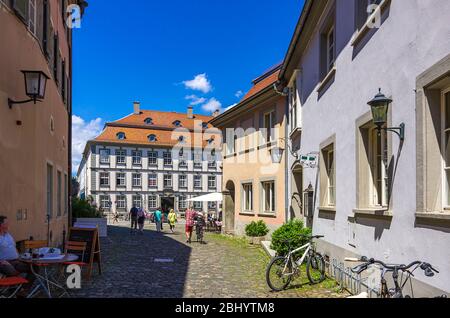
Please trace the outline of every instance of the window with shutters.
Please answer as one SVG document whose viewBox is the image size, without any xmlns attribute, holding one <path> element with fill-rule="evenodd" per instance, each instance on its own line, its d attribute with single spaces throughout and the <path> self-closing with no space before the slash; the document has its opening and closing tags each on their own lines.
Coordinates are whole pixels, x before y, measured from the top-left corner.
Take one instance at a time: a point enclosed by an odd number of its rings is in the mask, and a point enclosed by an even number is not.
<svg viewBox="0 0 450 318">
<path fill-rule="evenodd" d="M 51 219 L 53 212 L 53 168 L 54 167 L 49 164 L 47 164 L 47 188 L 46 186 L 47 192 L 47 214 Z"/>
<path fill-rule="evenodd" d="M 57 216 L 61 216 L 62 214 L 62 173 L 59 171 L 57 171 Z"/>
<path fill-rule="evenodd" d="M 47 57 L 50 57 L 52 51 L 51 50 L 51 46 L 52 40 L 51 35 L 52 31 L 51 30 L 50 15 L 49 0 L 43 0 L 43 19 L 42 30 L 43 34 L 42 39 L 42 44 Z"/>
</svg>

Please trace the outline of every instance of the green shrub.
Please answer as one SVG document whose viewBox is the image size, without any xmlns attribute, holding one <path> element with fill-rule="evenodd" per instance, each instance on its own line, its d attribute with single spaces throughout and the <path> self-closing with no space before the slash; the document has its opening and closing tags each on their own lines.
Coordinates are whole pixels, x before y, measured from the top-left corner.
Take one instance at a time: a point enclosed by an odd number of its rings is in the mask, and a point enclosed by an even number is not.
<svg viewBox="0 0 450 318">
<path fill-rule="evenodd" d="M 269 232 L 269 230 L 267 226 L 263 220 L 257 221 L 259 222 L 254 221 L 247 225 L 245 229 L 246 235 L 250 237 L 261 237 L 266 236 Z"/>
<path fill-rule="evenodd" d="M 303 221 L 297 220 L 292 220 L 275 231 L 272 235 L 272 243 L 271 248 L 276 251 L 278 255 L 285 256 L 289 251 L 289 245 L 285 242 L 290 240 L 292 248 L 297 248 L 308 243 L 308 239 L 303 236 L 311 236 L 312 232 L 310 228 L 304 227 Z"/>
<path fill-rule="evenodd" d="M 89 202 L 88 201 L 77 198 L 72 198 L 72 216 L 74 219 L 79 218 L 102 218 L 102 213 L 95 207 L 91 206 Z"/>
</svg>

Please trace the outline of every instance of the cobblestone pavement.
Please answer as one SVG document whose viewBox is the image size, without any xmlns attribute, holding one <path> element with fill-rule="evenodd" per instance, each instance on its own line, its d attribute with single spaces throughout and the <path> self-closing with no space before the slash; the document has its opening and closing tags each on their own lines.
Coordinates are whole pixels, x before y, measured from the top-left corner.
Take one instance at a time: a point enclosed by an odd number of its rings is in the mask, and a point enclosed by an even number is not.
<svg viewBox="0 0 450 318">
<path fill-rule="evenodd" d="M 303 284 L 304 280 L 294 282 L 294 287 L 281 293 L 271 293 L 265 282 L 265 269 L 269 259 L 261 248 L 251 246 L 242 241 L 215 234 L 206 234 L 206 244 L 202 245 L 196 242 L 185 244 L 184 225 L 177 225 L 176 234 L 171 234 L 166 224 L 163 233 L 156 233 L 154 224 L 146 225 L 145 235 L 131 235 L 126 223 L 108 227 L 108 238 L 101 239 L 103 275 L 99 276 L 95 269 L 92 281 L 82 283 L 82 289 L 73 293 L 73 297 L 107 298 L 151 298 L 155 297 L 170 298 L 195 298 L 199 297 L 226 298 L 241 297 L 245 298 L 274 297 L 345 297 L 345 294 L 337 292 L 336 285 L 333 281 L 327 281 L 318 286 Z"/>
</svg>

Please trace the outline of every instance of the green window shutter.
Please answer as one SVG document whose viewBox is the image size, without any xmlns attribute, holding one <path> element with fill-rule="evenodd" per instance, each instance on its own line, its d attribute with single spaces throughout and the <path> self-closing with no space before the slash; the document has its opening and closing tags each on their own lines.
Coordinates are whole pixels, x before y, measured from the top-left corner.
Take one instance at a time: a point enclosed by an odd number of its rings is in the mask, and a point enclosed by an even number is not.
<svg viewBox="0 0 450 318">
<path fill-rule="evenodd" d="M 52 53 L 52 45 L 53 39 L 51 35 L 52 32 L 50 20 L 50 7 L 49 0 L 43 0 L 43 44 L 44 50 L 48 58 L 50 58 Z"/>
<path fill-rule="evenodd" d="M 17 15 L 27 23 L 28 23 L 28 16 L 29 4 L 29 0 L 13 0 L 13 8 Z"/>
</svg>

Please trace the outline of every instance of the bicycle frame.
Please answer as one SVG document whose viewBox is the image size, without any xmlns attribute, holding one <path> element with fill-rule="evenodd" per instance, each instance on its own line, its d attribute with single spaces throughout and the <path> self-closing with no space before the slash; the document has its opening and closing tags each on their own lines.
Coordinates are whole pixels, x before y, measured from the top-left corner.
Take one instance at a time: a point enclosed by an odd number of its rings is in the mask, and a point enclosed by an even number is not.
<svg viewBox="0 0 450 318">
<path fill-rule="evenodd" d="M 289 252 L 286 258 L 292 263 L 294 272 L 296 268 L 300 267 L 301 265 L 304 261 L 311 250 L 312 248 L 312 243 L 310 242 L 296 249 Z M 303 251 L 301 250 L 305 250 L 305 251 L 301 258 L 296 262 L 294 260 L 293 255 L 298 252 Z M 287 268 L 288 262 L 286 262 L 283 272 L 285 272 Z M 288 273 L 286 274 L 282 274 L 285 275 L 291 275 L 294 273 Z"/>
</svg>

